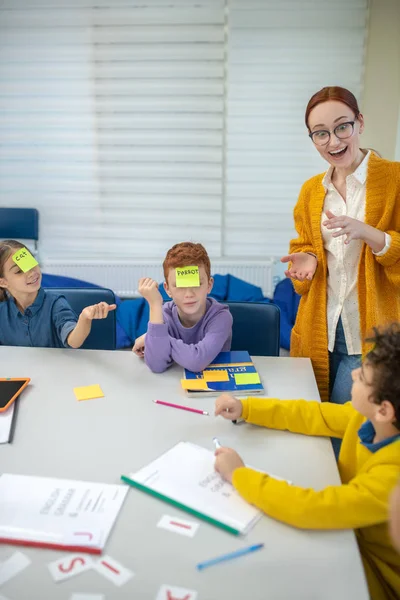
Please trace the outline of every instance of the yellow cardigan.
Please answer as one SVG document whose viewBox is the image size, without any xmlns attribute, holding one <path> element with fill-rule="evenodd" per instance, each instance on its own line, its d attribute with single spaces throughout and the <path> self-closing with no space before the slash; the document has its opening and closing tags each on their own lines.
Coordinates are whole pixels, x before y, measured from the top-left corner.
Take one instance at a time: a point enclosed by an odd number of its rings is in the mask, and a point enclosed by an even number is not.
<svg viewBox="0 0 400 600">
<path fill-rule="evenodd" d="M 301 400 L 282 401 L 274 399 L 249 398 L 242 401 L 244 419 L 251 423 L 276 429 L 311 435 L 343 438 L 338 464 L 342 485 L 330 486 L 318 491 L 292 485 L 246 467 L 236 469 L 233 474 L 233 485 L 247 501 L 258 507 L 271 517 L 295 527 L 307 529 L 355 529 L 371 593 L 373 600 L 393 600 L 400 598 L 400 556 L 392 546 L 387 527 L 389 497 L 400 476 L 400 441 L 395 441 L 373 453 L 359 442 L 358 431 L 365 418 L 353 408 L 350 402 L 342 405 Z"/>
<path fill-rule="evenodd" d="M 400 320 L 400 163 L 390 162 L 371 154 L 367 170 L 365 223 L 390 234 L 392 238 L 389 250 L 382 256 L 375 256 L 368 245 L 363 244 L 358 270 L 358 296 L 363 356 L 369 350 L 363 340 L 370 335 L 374 326 L 387 324 Z M 329 380 L 328 340 L 327 325 L 327 265 L 320 225 L 326 191 L 322 185 L 323 173 L 307 181 L 303 186 L 297 203 L 294 210 L 294 219 L 298 237 L 290 242 L 290 253 L 299 252 L 312 252 L 317 255 L 318 265 L 312 281 L 293 282 L 296 292 L 302 296 L 296 320 L 291 337 L 291 356 L 311 358 L 322 401 L 328 400 Z"/>
</svg>

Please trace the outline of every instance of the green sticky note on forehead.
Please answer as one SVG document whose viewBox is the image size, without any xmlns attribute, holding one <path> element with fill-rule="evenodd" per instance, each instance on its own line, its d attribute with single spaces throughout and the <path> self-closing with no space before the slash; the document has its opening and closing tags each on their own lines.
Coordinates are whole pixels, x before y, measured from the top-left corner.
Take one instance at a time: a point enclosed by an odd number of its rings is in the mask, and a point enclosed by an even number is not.
<svg viewBox="0 0 400 600">
<path fill-rule="evenodd" d="M 184 267 L 180 267 L 175 269 L 176 277 L 176 287 L 200 287 L 199 266 L 186 266 Z"/>
<path fill-rule="evenodd" d="M 27 272 L 37 265 L 39 264 L 29 251 L 25 248 L 22 248 L 16 251 L 12 257 L 12 259 L 24 273 Z"/>
</svg>

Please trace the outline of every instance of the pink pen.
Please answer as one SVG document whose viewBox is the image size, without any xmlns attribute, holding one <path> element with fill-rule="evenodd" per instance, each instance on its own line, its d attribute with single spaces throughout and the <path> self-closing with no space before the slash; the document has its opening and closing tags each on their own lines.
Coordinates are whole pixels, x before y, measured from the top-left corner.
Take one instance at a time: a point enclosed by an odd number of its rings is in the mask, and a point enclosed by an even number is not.
<svg viewBox="0 0 400 600">
<path fill-rule="evenodd" d="M 209 416 L 209 413 L 206 411 L 204 411 L 181 405 L 170 403 L 163 401 L 159 400 L 155 400 L 152 402 L 166 406 L 184 410 L 195 413 Z"/>
</svg>

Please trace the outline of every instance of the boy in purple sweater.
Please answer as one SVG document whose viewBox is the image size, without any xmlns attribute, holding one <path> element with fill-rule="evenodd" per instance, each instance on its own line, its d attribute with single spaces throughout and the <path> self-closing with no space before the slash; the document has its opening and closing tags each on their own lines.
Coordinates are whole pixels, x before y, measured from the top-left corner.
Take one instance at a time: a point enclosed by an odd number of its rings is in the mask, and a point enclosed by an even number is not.
<svg viewBox="0 0 400 600">
<path fill-rule="evenodd" d="M 143 357 L 148 367 L 154 372 L 163 372 L 175 362 L 183 367 L 196 372 L 206 368 L 219 352 L 230 350 L 232 334 L 232 318 L 228 307 L 207 296 L 213 287 L 210 260 L 203 245 L 189 242 L 183 242 L 173 246 L 167 253 L 163 265 L 165 279 L 164 288 L 172 301 L 164 304 L 158 288 L 158 283 L 150 278 L 142 278 L 139 282 L 139 291 L 149 304 L 150 315 L 147 333 L 137 338 L 132 350 L 139 356 Z M 184 267 L 198 267 L 199 279 L 193 287 L 181 287 L 177 277 Z"/>
</svg>

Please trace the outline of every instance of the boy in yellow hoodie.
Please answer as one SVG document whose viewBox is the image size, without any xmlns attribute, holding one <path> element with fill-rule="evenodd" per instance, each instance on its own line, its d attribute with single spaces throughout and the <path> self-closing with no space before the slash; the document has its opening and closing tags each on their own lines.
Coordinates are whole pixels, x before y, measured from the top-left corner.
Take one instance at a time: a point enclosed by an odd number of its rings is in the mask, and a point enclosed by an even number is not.
<svg viewBox="0 0 400 600">
<path fill-rule="evenodd" d="M 282 401 L 275 399 L 251 398 L 239 400 L 225 393 L 216 400 L 215 414 L 231 420 L 242 418 L 251 423 L 277 429 L 311 435 L 343 438 L 338 464 L 342 485 L 327 487 L 321 491 L 294 486 L 247 467 L 234 449 L 221 447 L 216 452 L 215 468 L 226 480 L 230 481 L 243 497 L 272 517 L 295 527 L 307 529 L 355 529 L 371 594 L 373 600 L 395 600 L 400 598 L 400 556 L 393 547 L 388 528 L 389 497 L 399 479 L 400 471 L 400 324 L 394 324 L 381 332 L 375 329 L 374 347 L 367 355 L 361 368 L 354 370 L 351 402 L 341 405 L 300 400 Z"/>
</svg>

